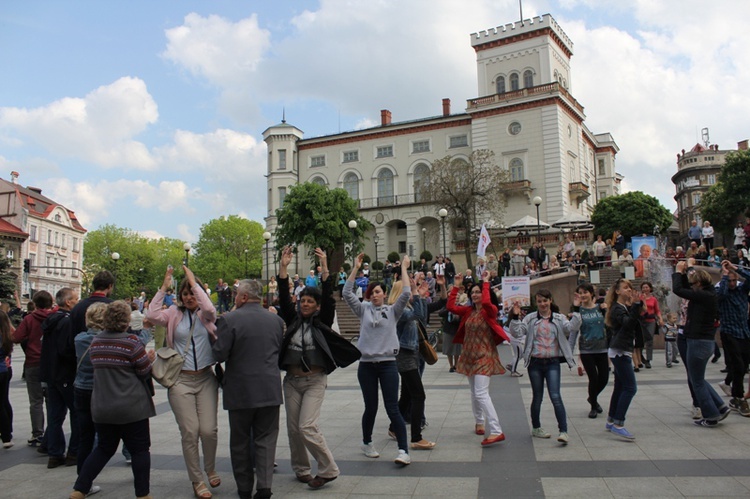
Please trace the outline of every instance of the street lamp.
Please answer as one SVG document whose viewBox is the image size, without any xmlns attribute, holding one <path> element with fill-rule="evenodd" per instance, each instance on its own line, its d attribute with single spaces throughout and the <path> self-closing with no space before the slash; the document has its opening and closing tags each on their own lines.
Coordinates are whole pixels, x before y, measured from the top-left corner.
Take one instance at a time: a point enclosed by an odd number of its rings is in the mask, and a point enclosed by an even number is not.
<svg viewBox="0 0 750 499">
<path fill-rule="evenodd" d="M 445 220 L 447 216 L 448 212 L 445 208 L 441 208 L 438 212 L 438 214 L 441 219 L 442 230 L 443 248 L 443 258 L 445 259 L 447 255 L 446 248 L 446 241 L 445 224 Z"/>
<path fill-rule="evenodd" d="M 537 196 L 533 198 L 533 202 L 536 207 L 537 221 L 537 243 L 540 243 L 540 206 L 542 202 L 542 198 L 539 196 Z"/>
<path fill-rule="evenodd" d="M 354 251 L 355 243 L 355 236 L 356 232 L 355 232 L 358 225 L 356 221 L 356 220 L 351 219 L 348 223 L 348 227 L 352 233 L 352 237 L 351 248 L 352 252 Z"/>
<path fill-rule="evenodd" d="M 379 238 L 377 234 L 374 235 L 373 241 L 375 245 L 375 260 L 376 264 L 378 263 L 378 248 Z M 377 274 L 378 270 L 376 269 L 375 268 L 376 276 L 376 280 L 377 278 Z M 372 266 L 374 267 L 377 265 Z"/>
<path fill-rule="evenodd" d="M 115 281 L 113 284 L 112 294 L 114 295 L 116 281 L 117 279 L 117 263 L 120 258 L 120 254 L 117 252 L 113 252 L 111 255 L 111 259 L 113 260 L 114 264 L 115 271 L 114 273 Z"/>
<path fill-rule="evenodd" d="M 423 252 L 427 251 L 426 250 L 426 234 L 427 230 L 424 226 L 422 229 L 423 243 Z"/>
<path fill-rule="evenodd" d="M 269 254 L 269 242 L 272 236 L 270 232 L 267 231 L 262 234 L 262 236 L 265 241 L 266 251 L 266 271 L 267 293 L 267 307 L 270 308 L 271 304 L 269 299 L 270 291 L 268 284 L 270 279 L 269 278 L 269 269 L 270 265 Z"/>
<path fill-rule="evenodd" d="M 244 278 L 247 279 L 248 277 L 248 249 L 245 249 L 244 251 L 245 261 L 245 265 Z"/>
<path fill-rule="evenodd" d="M 185 242 L 187 243 L 184 243 L 183 248 L 186 254 L 185 261 L 185 263 L 184 261 L 186 267 L 189 266 L 189 255 L 191 248 L 191 246 L 189 242 Z"/>
</svg>

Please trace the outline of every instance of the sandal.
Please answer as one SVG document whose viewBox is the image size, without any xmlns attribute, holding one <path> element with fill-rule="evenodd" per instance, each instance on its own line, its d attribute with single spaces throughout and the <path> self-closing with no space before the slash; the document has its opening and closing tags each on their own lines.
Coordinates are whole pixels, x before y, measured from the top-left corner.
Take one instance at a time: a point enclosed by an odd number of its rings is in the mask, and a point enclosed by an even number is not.
<svg viewBox="0 0 750 499">
<path fill-rule="evenodd" d="M 221 483 L 221 479 L 217 472 L 213 471 L 214 472 L 207 473 L 209 483 L 212 488 L 220 487 Z"/>
<path fill-rule="evenodd" d="M 202 499 L 211 499 L 212 495 L 206 486 L 205 482 L 199 482 L 197 483 L 192 483 L 194 494 L 197 498 Z"/>
</svg>

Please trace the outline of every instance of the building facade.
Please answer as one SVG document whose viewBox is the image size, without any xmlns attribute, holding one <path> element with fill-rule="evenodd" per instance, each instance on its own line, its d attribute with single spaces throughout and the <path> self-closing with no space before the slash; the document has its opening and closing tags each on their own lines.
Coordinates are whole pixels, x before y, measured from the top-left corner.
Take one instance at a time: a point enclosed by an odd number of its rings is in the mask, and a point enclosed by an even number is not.
<svg viewBox="0 0 750 499">
<path fill-rule="evenodd" d="M 13 270 L 17 276 L 17 288 L 22 291 L 18 294 L 30 298 L 35 291 L 46 290 L 54 296 L 61 287 L 71 287 L 80 293 L 83 250 L 83 241 L 86 231 L 77 219 L 74 212 L 43 195 L 41 189 L 34 187 L 24 187 L 17 183 L 18 175 L 15 171 L 11 173 L 11 182 L 0 178 L 0 219 L 7 227 L 6 233 L 12 228 L 16 231 L 14 236 L 16 241 L 13 247 Z M 23 273 L 23 263 L 25 259 L 30 259 L 30 271 L 27 275 Z M 6 253 L 10 249 L 6 245 Z"/>
<path fill-rule="evenodd" d="M 391 251 L 418 256 L 424 248 L 436 255 L 445 247 L 450 254 L 458 250 L 450 227 L 443 242 L 437 206 L 420 197 L 421 187 L 429 183 L 432 162 L 450 155 L 455 159 L 468 160 L 472 151 L 488 149 L 494 152 L 497 165 L 509 173 L 503 225 L 508 226 L 527 215 L 537 217 L 533 197 L 541 196 L 540 220 L 551 222 L 574 213 L 588 218 L 598 199 L 619 193 L 621 177 L 615 170 L 615 158 L 619 149 L 610 133 L 593 133 L 586 127 L 583 107 L 573 96 L 570 62 L 574 45 L 550 15 L 471 34 L 471 43 L 476 52 L 478 91 L 480 97 L 469 99 L 464 112 L 452 114 L 450 101 L 443 98 L 441 115 L 411 121 L 393 122 L 391 110 L 382 110 L 380 125 L 372 128 L 306 139 L 301 130 L 285 122 L 268 128 L 263 135 L 268 147 L 268 215 L 265 220 L 270 232 L 276 227 L 275 210 L 280 207 L 289 188 L 297 183 L 316 182 L 331 188 L 342 187 L 359 203 L 360 213 L 375 226 L 364 251 L 375 257 L 374 239 L 378 241 L 377 253 L 381 260 Z"/>
<path fill-rule="evenodd" d="M 704 221 L 698 208 L 702 197 L 712 185 L 716 183 L 727 154 L 733 150 L 729 149 L 721 150 L 718 145 L 697 143 L 692 149 L 687 152 L 683 149 L 677 156 L 677 171 L 671 178 L 677 192 L 674 197 L 677 204 L 676 216 L 679 227 L 680 236 L 678 240 L 681 244 L 685 242 L 687 232 L 692 220 L 696 220 L 701 227 Z M 737 150 L 746 150 L 748 146 L 748 139 L 738 143 Z M 720 246 L 724 235 L 717 233 L 714 238 Z M 726 239 L 728 244 L 733 245 L 733 234 L 727 234 Z"/>
</svg>

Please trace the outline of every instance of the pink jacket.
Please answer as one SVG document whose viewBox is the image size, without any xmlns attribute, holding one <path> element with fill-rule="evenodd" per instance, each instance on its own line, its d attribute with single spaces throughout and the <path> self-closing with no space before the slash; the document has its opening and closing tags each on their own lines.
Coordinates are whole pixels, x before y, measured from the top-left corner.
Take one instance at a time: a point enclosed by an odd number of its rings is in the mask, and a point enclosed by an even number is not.
<svg viewBox="0 0 750 499">
<path fill-rule="evenodd" d="M 167 344 L 171 349 L 173 346 L 173 338 L 174 330 L 182 319 L 183 315 L 183 311 L 177 306 L 173 305 L 167 309 L 162 309 L 165 293 L 160 289 L 156 294 L 150 304 L 148 312 L 146 316 L 150 321 L 158 325 L 166 326 L 166 336 Z M 209 297 L 206 293 L 197 283 L 192 289 L 193 294 L 198 302 L 198 316 L 201 322 L 214 340 L 216 339 L 216 327 L 215 323 L 216 317 L 216 310 Z"/>
</svg>

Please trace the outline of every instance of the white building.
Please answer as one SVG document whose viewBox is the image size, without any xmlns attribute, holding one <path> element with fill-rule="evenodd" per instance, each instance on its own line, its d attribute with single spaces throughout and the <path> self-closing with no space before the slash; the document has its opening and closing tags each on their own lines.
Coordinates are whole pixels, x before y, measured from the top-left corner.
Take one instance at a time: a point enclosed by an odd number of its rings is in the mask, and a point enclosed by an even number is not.
<svg viewBox="0 0 750 499">
<path fill-rule="evenodd" d="M 534 196 L 541 196 L 540 219 L 550 223 L 572 213 L 588 217 L 598 199 L 619 193 L 621 177 L 615 170 L 615 157 L 619 149 L 610 133 L 594 134 L 586 127 L 583 107 L 573 96 L 570 62 L 574 44 L 550 15 L 540 17 L 472 34 L 471 43 L 477 55 L 478 98 L 469 99 L 464 113 L 451 114 L 451 101 L 443 98 L 441 115 L 405 122 L 393 122 L 390 110 L 382 110 L 380 127 L 305 139 L 302 131 L 286 122 L 268 128 L 263 135 L 268 147 L 268 207 L 267 226 L 272 232 L 276 225 L 275 210 L 280 207 L 289 188 L 300 182 L 317 182 L 332 188 L 343 187 L 359 204 L 361 214 L 373 223 L 375 230 L 370 235 L 365 252 L 375 257 L 374 235 L 379 236 L 378 255 L 381 261 L 391 251 L 420 253 L 425 247 L 434 254 L 443 253 L 438 206 L 419 200 L 419 185 L 429 181 L 431 162 L 449 155 L 466 159 L 473 150 L 488 149 L 494 151 L 498 166 L 510 171 L 504 226 L 528 215 L 536 217 L 536 208 L 531 201 Z M 449 231 L 446 243 L 449 254 L 460 250 Z M 463 258 L 456 252 L 457 263 Z"/>
<path fill-rule="evenodd" d="M 83 242 L 86 231 L 77 219 L 74 212 L 42 195 L 41 189 L 34 187 L 25 187 L 17 183 L 18 173 L 12 172 L 12 181 L 0 179 L 0 217 L 7 225 L 17 228 L 17 242 L 13 251 L 13 270 L 18 277 L 18 289 L 22 290 L 21 294 L 30 296 L 32 292 L 46 290 L 54 296 L 61 287 L 70 287 L 80 292 L 82 273 L 76 269 L 81 269 L 83 250 Z M 22 274 L 24 259 L 30 259 L 31 272 L 26 276 Z"/>
</svg>

